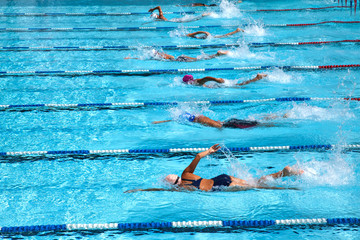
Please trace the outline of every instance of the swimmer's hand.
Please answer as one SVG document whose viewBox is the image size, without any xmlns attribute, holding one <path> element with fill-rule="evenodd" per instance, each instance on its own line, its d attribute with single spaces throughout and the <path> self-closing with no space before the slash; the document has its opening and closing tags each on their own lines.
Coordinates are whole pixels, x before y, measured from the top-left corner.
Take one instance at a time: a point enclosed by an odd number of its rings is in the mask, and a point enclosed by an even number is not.
<svg viewBox="0 0 360 240">
<path fill-rule="evenodd" d="M 240 28 L 238 28 L 234 31 L 239 32 L 244 32 L 246 31 Z"/>
<path fill-rule="evenodd" d="M 152 8 L 148 10 L 148 12 L 152 12 L 151 13 L 157 8 Z"/>
<path fill-rule="evenodd" d="M 225 51 L 219 50 L 216 55 L 219 56 L 223 55 L 227 55 L 229 52 L 230 51 Z"/>
<path fill-rule="evenodd" d="M 216 144 L 214 145 L 208 149 L 209 154 L 211 154 L 218 151 L 218 150 L 222 147 L 218 145 L 220 144 Z"/>
</svg>

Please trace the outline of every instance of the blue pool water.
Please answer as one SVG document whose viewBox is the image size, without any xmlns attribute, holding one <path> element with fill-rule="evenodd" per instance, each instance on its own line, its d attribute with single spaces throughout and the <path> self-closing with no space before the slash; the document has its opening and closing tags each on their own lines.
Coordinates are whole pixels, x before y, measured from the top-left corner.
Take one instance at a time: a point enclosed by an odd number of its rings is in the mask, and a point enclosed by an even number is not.
<svg viewBox="0 0 360 240">
<path fill-rule="evenodd" d="M 206 179 L 224 173 L 250 180 L 279 170 L 288 165 L 299 167 L 306 171 L 300 178 L 286 178 L 270 183 L 276 186 L 300 188 L 297 190 L 255 190 L 240 192 L 149 192 L 123 193 L 129 189 L 167 187 L 162 180 L 168 173 L 180 174 L 193 158 L 195 154 L 145 154 L 73 156 L 0 156 L 0 226 L 17 226 L 72 223 L 150 222 L 210 220 L 247 220 L 309 218 L 360 217 L 358 151 L 342 151 L 341 147 L 330 151 L 302 151 L 229 153 L 225 151 L 203 159 L 195 172 Z M 0 51 L 0 71 L 67 70 L 154 69 L 206 68 L 277 65 L 293 66 L 359 64 L 359 44 L 350 43 L 318 45 L 249 47 L 246 43 L 259 42 L 297 42 L 360 39 L 359 24 L 333 24 L 302 27 L 263 27 L 264 24 L 314 23 L 324 21 L 359 21 L 360 15 L 351 13 L 349 9 L 333 9 L 314 11 L 268 12 L 244 12 L 239 10 L 336 6 L 337 2 L 326 0 L 290 2 L 289 1 L 247 1 L 235 6 L 223 0 L 219 12 L 195 22 L 185 23 L 154 22 L 146 15 L 112 16 L 5 17 L 1 17 L 0 28 L 50 27 L 55 28 L 90 27 L 186 26 L 257 24 L 245 28 L 245 32 L 227 38 L 199 40 L 182 37 L 191 29 L 126 31 L 90 31 L 0 32 L 0 46 L 89 46 L 124 45 L 139 46 L 138 50 L 34 51 Z M 133 108 L 89 108 L 56 110 L 48 108 L 4 110 L 0 111 L 0 152 L 18 151 L 136 149 L 194 147 L 209 147 L 217 142 L 227 147 L 329 144 L 359 144 L 359 102 L 330 100 L 326 101 L 249 103 L 222 105 L 196 104 L 181 104 L 177 106 L 152 106 Z M 280 69 L 237 71 L 193 72 L 194 77 L 214 76 L 227 79 L 225 87 L 203 88 L 181 84 L 183 74 L 133 75 L 22 75 L 0 76 L 0 105 L 54 103 L 59 104 L 133 102 L 265 99 L 280 97 L 311 97 L 332 98 L 359 97 L 359 69 L 286 71 Z M 241 229 L 193 229 L 176 232 L 159 230 L 124 232 L 120 231 L 40 233 L 21 235 L 8 235 L 4 237 L 56 239 L 70 238 L 98 238 L 130 239 L 140 235 L 145 239 L 169 239 L 288 238 L 305 239 L 323 238 L 358 239 L 359 226 L 339 225 L 334 227 L 326 226 L 281 228 L 276 227 Z M 84 1 L 48 1 L 40 3 L 33 1 L 2 1 L 0 7 L 0 12 L 146 12 L 149 8 L 159 4 L 167 11 L 180 11 L 170 0 L 142 2 Z M 227 49 L 231 54 L 214 59 L 188 63 L 150 60 L 149 50 L 141 47 L 150 45 L 213 44 L 217 43 L 240 43 L 240 47 Z M 244 129 L 216 129 L 177 121 L 177 115 L 184 112 L 198 113 L 222 121 L 233 117 L 268 122 L 275 126 Z M 196 56 L 216 53 L 218 48 L 165 50 L 168 54 Z M 247 80 L 262 72 L 269 74 L 267 78 L 241 88 L 233 88 L 235 82 Z M 222 34 L 235 30 L 234 28 L 207 28 L 212 34 Z M 287 112 L 288 118 L 264 120 L 267 115 L 283 116 Z M 176 121 L 155 125 L 150 122 L 168 119 Z M 220 8 L 196 8 L 197 11 L 214 11 Z M 190 11 L 195 9 L 183 6 L 180 10 Z M 125 60 L 125 56 L 140 58 Z M 169 18 L 182 16 L 170 14 Z"/>
</svg>

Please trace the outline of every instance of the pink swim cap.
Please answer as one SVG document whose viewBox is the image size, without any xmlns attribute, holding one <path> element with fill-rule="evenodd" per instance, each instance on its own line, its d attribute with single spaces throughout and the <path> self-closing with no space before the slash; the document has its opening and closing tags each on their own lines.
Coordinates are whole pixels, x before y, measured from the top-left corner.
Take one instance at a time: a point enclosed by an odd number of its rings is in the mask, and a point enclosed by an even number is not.
<svg viewBox="0 0 360 240">
<path fill-rule="evenodd" d="M 194 81 L 194 79 L 192 75 L 185 75 L 183 78 L 183 82 L 186 83 L 193 81 Z"/>
</svg>

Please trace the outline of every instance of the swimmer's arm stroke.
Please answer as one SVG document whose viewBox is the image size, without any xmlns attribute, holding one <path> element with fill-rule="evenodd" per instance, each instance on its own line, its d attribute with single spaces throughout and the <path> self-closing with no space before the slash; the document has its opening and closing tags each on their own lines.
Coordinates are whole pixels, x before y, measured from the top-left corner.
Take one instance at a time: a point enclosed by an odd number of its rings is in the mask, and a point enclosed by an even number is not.
<svg viewBox="0 0 360 240">
<path fill-rule="evenodd" d="M 224 83 L 225 81 L 225 80 L 221 78 L 218 78 L 207 76 L 206 77 L 199 79 L 196 80 L 196 83 L 200 85 L 204 85 L 202 86 L 206 87 L 208 87 L 204 84 L 209 81 L 214 81 L 218 83 Z"/>
<path fill-rule="evenodd" d="M 187 34 L 186 36 L 194 38 L 196 38 L 196 35 L 200 34 L 204 34 L 208 36 L 210 35 L 210 33 L 205 31 L 198 31 L 196 32 Z"/>
<path fill-rule="evenodd" d="M 169 122 L 174 121 L 172 120 L 164 120 L 162 121 L 153 121 L 152 124 L 157 124 Z"/>
<path fill-rule="evenodd" d="M 215 144 L 207 150 L 203 152 L 198 153 L 194 159 L 187 168 L 186 167 L 182 174 L 183 175 L 187 173 L 193 173 L 195 170 L 200 160 L 204 157 L 213 153 L 217 151 L 221 148 L 219 145 L 220 144 Z"/>
</svg>

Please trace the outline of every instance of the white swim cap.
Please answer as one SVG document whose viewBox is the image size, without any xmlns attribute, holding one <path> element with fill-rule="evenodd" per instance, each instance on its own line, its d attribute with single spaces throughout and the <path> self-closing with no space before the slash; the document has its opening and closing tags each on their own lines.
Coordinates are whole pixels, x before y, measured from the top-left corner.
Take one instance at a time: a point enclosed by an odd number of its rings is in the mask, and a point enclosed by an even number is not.
<svg viewBox="0 0 360 240">
<path fill-rule="evenodd" d="M 173 185 L 176 185 L 181 183 L 181 179 L 178 175 L 172 174 L 171 174 L 167 176 L 166 175 L 165 180 L 168 182 Z"/>
<path fill-rule="evenodd" d="M 156 13 L 152 13 L 151 16 L 153 18 L 158 18 L 158 15 Z"/>
</svg>

